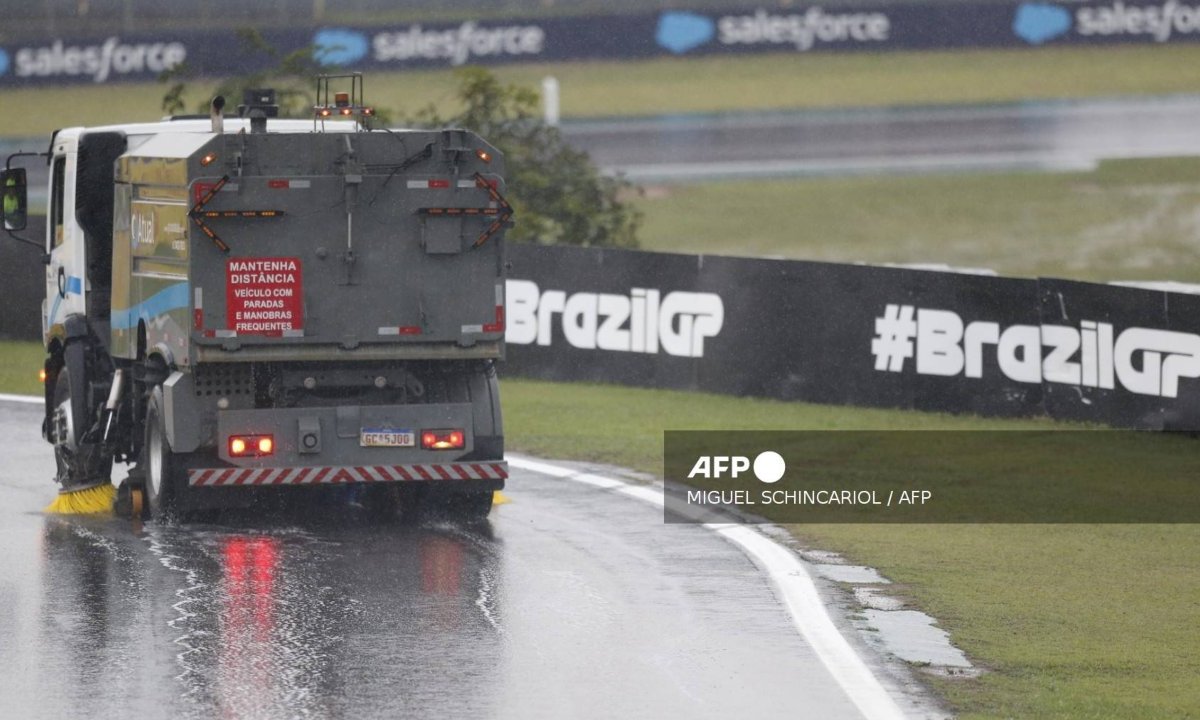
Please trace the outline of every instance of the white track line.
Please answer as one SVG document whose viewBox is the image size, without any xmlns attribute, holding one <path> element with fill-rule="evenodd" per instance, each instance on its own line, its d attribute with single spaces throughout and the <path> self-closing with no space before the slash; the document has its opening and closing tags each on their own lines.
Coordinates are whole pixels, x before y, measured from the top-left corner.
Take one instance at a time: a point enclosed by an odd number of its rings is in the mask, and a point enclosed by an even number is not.
<svg viewBox="0 0 1200 720">
<path fill-rule="evenodd" d="M 708 523 L 703 525 L 736 546 L 767 574 L 795 626 L 866 720 L 902 720 L 906 715 L 833 623 L 812 579 L 801 562 L 791 550 L 745 525 Z M 634 485 L 612 478 L 516 455 L 505 454 L 511 467 L 553 477 L 579 482 L 602 489 L 612 490 L 661 508 L 665 502 L 661 490 L 642 485 Z"/>
<path fill-rule="evenodd" d="M 6 394 L 0 393 L 0 401 L 4 401 L 11 402 L 29 404 L 42 404 L 46 401 L 42 397 L 18 395 Z"/>
</svg>

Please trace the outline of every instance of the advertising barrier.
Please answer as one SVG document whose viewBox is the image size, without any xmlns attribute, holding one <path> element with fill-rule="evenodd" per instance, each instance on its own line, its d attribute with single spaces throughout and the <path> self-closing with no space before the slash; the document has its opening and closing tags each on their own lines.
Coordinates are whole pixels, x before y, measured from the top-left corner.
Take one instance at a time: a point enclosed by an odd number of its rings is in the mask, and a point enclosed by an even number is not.
<svg viewBox="0 0 1200 720">
<path fill-rule="evenodd" d="M 374 27 L 261 28 L 264 38 L 283 54 L 310 46 L 317 48 L 317 60 L 334 70 L 387 70 L 593 59 L 624 60 L 661 56 L 687 56 L 761 52 L 792 53 L 1026 47 L 1050 45 L 1193 42 L 1200 38 L 1200 6 L 1171 0 L 1157 2 L 1110 0 L 1105 2 L 845 3 L 833 8 L 811 5 L 749 7 L 542 18 L 413 23 Z M 76 83 L 108 83 L 127 80 L 152 81 L 165 70 L 184 64 L 199 76 L 222 77 L 260 70 L 270 62 L 266 54 L 248 52 L 233 31 L 207 30 L 87 37 L 12 38 L 0 32 L 0 87 Z"/>
<path fill-rule="evenodd" d="M 1054 279 L 1013 279 L 989 275 L 846 264 L 671 254 L 622 250 L 513 244 L 508 251 L 511 268 L 505 296 L 507 353 L 501 374 L 564 381 L 589 381 L 844 405 L 902 408 L 1006 417 L 1038 416 L 1134 428 L 1200 430 L 1200 295 Z M 36 249 L 4 241 L 1 250 L 9 290 L 0 311 L 0 337 L 38 340 L 45 272 Z M 294 299 L 304 292 L 298 284 L 284 286 Z M 40 217 L 25 235 L 38 237 Z M 292 322 L 304 322 L 297 303 Z"/>
<path fill-rule="evenodd" d="M 1050 279 L 1015 279 L 975 274 L 827 263 L 663 254 L 631 251 L 514 245 L 507 298 L 508 354 L 503 373 L 558 380 L 581 380 L 835 404 L 903 408 L 996 416 L 1047 416 L 1123 427 L 1200 429 L 1200 295 Z"/>
</svg>

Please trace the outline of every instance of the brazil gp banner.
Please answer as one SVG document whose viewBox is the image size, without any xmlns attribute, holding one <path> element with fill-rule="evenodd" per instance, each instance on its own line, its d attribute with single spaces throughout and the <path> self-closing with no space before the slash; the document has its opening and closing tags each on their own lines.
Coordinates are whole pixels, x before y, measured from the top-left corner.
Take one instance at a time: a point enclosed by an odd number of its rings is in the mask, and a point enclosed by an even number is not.
<svg viewBox="0 0 1200 720">
<path fill-rule="evenodd" d="M 995 416 L 1039 416 L 1143 429 L 1200 430 L 1200 295 L 1052 279 L 1025 279 L 939 271 L 812 262 L 681 255 L 602 249 L 514 245 L 508 250 L 512 266 L 506 292 L 507 359 L 501 373 L 556 380 L 602 382 L 834 404 L 902 408 Z"/>
<path fill-rule="evenodd" d="M 995 275 L 831 263 L 669 254 L 625 250 L 513 244 L 506 249 L 510 266 L 505 290 L 506 356 L 501 375 L 709 392 L 829 404 L 899 408 L 1005 417 L 1038 416 L 1138 429 L 1200 431 L 1200 293 L 1042 278 L 1003 278 Z M 233 322 L 277 324 L 249 327 L 248 331 L 281 332 L 299 316 L 301 258 L 263 258 L 259 267 L 228 266 Z M 0 337 L 37 341 L 45 286 L 39 252 L 8 242 L 0 250 L 13 279 L 0 313 Z M 45 226 L 36 218 L 25 236 L 38 237 Z"/>
<path fill-rule="evenodd" d="M 657 12 L 518 19 L 418 22 L 378 26 L 325 26 L 258 30 L 282 54 L 312 46 L 321 65 L 343 70 L 392 70 L 592 59 L 625 60 L 662 56 L 691 56 L 765 52 L 794 53 L 986 48 L 1084 44 L 1193 42 L 1200 38 L 1200 5 L 1178 0 L 1109 0 L 1100 2 L 856 3 L 745 6 L 725 9 L 679 9 Z M 183 65 L 198 76 L 223 77 L 264 69 L 270 63 L 267 54 L 248 50 L 234 31 L 226 29 L 68 37 L 18 37 L 0 30 L 0 87 L 76 83 L 102 84 L 123 81 L 152 81 L 164 71 Z"/>
</svg>

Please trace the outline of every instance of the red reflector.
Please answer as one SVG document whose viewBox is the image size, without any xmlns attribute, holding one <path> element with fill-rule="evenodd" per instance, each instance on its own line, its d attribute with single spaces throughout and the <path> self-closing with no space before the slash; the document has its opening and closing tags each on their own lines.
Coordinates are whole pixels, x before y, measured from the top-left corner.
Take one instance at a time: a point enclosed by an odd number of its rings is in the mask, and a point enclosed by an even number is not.
<svg viewBox="0 0 1200 720">
<path fill-rule="evenodd" d="M 434 179 L 428 181 L 428 187 L 431 189 L 447 189 L 451 186 L 449 180 L 443 179 Z"/>
<path fill-rule="evenodd" d="M 274 448 L 273 435 L 235 435 L 229 437 L 229 453 L 231 457 L 260 457 L 272 455 Z"/>
<path fill-rule="evenodd" d="M 272 189 L 285 189 L 289 188 L 290 184 L 289 180 L 285 179 L 274 179 L 268 181 L 268 187 Z"/>
<path fill-rule="evenodd" d="M 501 332 L 505 330 L 504 317 L 504 305 L 497 305 L 495 311 L 495 323 L 483 324 L 482 328 L 484 332 Z"/>
<path fill-rule="evenodd" d="M 441 430 L 423 430 L 421 434 L 421 444 L 423 449 L 432 450 L 463 449 L 465 443 L 465 435 L 462 429 L 443 429 Z"/>
</svg>

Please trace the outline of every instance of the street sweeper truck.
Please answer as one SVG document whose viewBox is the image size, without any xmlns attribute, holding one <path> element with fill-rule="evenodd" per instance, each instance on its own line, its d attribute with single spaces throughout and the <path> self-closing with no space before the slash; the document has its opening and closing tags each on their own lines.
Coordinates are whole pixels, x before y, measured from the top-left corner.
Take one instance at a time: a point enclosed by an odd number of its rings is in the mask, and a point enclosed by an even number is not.
<svg viewBox="0 0 1200 720">
<path fill-rule="evenodd" d="M 513 213 L 504 196 L 504 159 L 496 149 L 469 130 L 372 130 L 373 110 L 363 102 L 361 76 L 321 77 L 311 119 L 280 120 L 272 91 L 248 91 L 236 117 L 226 117 L 217 97 L 210 117 L 57 131 L 46 154 L 49 172 L 44 249 L 46 293 L 42 308 L 45 396 L 42 434 L 54 451 L 60 495 L 52 510 L 107 511 L 115 494 L 134 513 L 156 516 L 252 504 L 259 498 L 325 485 L 355 485 L 354 496 L 376 508 L 438 507 L 464 517 L 485 517 L 507 476 L 495 364 L 504 354 L 505 233 Z M 25 170 L 10 157 L 0 181 L 6 230 L 25 228 L 28 200 Z M 133 466 L 119 494 L 110 483 L 114 462 Z M 339 79 L 351 87 L 330 93 Z"/>
</svg>

